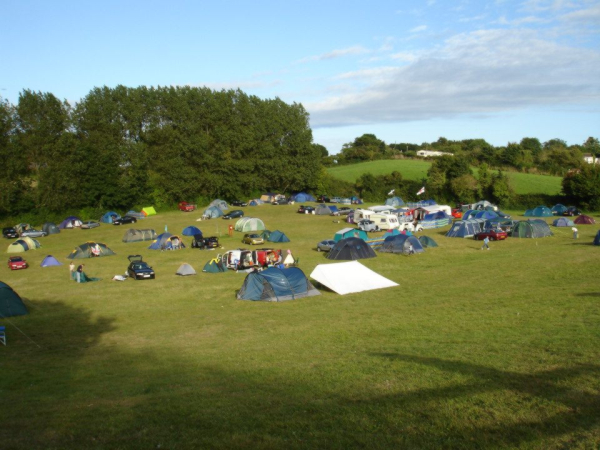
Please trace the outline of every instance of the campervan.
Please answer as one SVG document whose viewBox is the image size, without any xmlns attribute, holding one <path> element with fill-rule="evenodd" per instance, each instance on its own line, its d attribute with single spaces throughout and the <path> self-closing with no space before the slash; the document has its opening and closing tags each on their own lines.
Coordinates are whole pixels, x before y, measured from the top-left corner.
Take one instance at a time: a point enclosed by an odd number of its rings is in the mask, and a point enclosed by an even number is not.
<svg viewBox="0 0 600 450">
<path fill-rule="evenodd" d="M 381 214 L 392 214 L 394 208 L 388 205 L 382 205 L 378 206 L 372 206 L 368 208 L 368 210 Z"/>
<path fill-rule="evenodd" d="M 399 222 L 397 216 L 392 214 L 372 214 L 369 219 L 374 222 L 380 230 L 384 230 L 395 229 L 399 227 Z"/>
</svg>

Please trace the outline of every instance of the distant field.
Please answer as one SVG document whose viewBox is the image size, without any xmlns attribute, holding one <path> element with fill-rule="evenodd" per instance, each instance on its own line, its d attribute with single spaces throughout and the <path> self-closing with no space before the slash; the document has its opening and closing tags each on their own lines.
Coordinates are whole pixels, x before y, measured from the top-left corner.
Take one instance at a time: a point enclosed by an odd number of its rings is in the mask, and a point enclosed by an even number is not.
<svg viewBox="0 0 600 450">
<path fill-rule="evenodd" d="M 430 166 L 429 162 L 418 160 L 381 160 L 344 166 L 329 168 L 328 171 L 331 175 L 339 179 L 350 182 L 354 182 L 364 173 L 370 173 L 374 175 L 381 175 L 388 174 L 394 171 L 401 172 L 405 180 L 419 180 L 427 177 L 427 171 Z M 559 194 L 561 190 L 561 184 L 562 178 L 557 176 L 538 175 L 512 172 L 506 172 L 511 180 L 513 188 L 517 194 L 522 194 L 539 193 L 551 195 Z M 476 168 L 473 173 L 477 173 Z"/>
</svg>

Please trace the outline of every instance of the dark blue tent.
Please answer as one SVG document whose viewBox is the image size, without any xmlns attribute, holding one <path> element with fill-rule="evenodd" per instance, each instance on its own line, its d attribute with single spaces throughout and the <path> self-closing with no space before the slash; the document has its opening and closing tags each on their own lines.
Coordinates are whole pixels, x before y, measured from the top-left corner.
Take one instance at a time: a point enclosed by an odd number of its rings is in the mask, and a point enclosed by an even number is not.
<svg viewBox="0 0 600 450">
<path fill-rule="evenodd" d="M 278 230 L 275 230 L 269 234 L 269 236 L 267 240 L 271 242 L 281 243 L 286 242 L 290 242 L 290 239 L 282 232 Z"/>
<path fill-rule="evenodd" d="M 197 234 L 203 235 L 202 234 L 201 230 L 194 226 L 189 226 L 185 228 L 184 228 L 182 232 L 182 235 L 187 236 L 194 236 Z"/>
<path fill-rule="evenodd" d="M 238 291 L 237 298 L 242 300 L 265 301 L 272 301 L 276 302 L 295 299 L 309 296 L 320 295 L 319 291 L 315 289 L 300 268 L 293 268 L 281 269 L 272 267 L 260 272 L 252 272 L 248 274 L 240 290 Z"/>
<path fill-rule="evenodd" d="M 380 252 L 387 253 L 395 253 L 410 254 L 410 247 L 412 244 L 413 253 L 423 253 L 424 251 L 423 247 L 420 241 L 414 236 L 409 236 L 400 234 L 395 236 L 388 236 L 384 241 L 382 245 L 379 249 Z"/>
<path fill-rule="evenodd" d="M 28 312 L 20 297 L 10 286 L 5 283 L 0 281 L 0 317 L 3 318 L 22 315 L 28 314 Z"/>
<path fill-rule="evenodd" d="M 184 244 L 179 237 L 170 233 L 166 232 L 157 236 L 156 240 L 148 247 L 148 249 L 159 250 L 173 250 L 185 248 Z"/>
<path fill-rule="evenodd" d="M 597 245 L 600 246 L 600 229 L 597 233 L 593 242 L 593 245 Z"/>
<path fill-rule="evenodd" d="M 455 221 L 450 229 L 446 235 L 446 237 L 450 237 L 469 238 L 480 232 L 482 230 L 482 226 L 485 221 L 481 219 L 470 219 L 468 220 L 463 220 Z"/>
<path fill-rule="evenodd" d="M 552 224 L 553 226 L 558 227 L 573 227 L 574 225 L 573 221 L 565 217 L 561 217 L 559 218 L 554 220 Z"/>
</svg>

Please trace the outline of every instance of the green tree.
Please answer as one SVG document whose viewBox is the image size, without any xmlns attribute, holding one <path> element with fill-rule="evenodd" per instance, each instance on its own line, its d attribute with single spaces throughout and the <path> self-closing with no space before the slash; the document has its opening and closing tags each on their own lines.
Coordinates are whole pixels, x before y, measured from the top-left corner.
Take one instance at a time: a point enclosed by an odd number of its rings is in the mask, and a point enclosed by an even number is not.
<svg viewBox="0 0 600 450">
<path fill-rule="evenodd" d="M 600 165 L 585 164 L 581 169 L 569 172 L 563 179 L 562 184 L 563 191 L 569 200 L 587 209 L 594 210 L 600 210 Z"/>
</svg>

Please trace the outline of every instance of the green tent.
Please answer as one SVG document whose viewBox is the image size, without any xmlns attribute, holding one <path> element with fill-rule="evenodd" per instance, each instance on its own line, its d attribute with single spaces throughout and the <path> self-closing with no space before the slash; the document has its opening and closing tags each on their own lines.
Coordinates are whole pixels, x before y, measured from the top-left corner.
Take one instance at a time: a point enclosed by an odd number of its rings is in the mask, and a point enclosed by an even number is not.
<svg viewBox="0 0 600 450">
<path fill-rule="evenodd" d="M 258 231 L 267 230 L 262 220 L 258 218 L 248 217 L 243 217 L 236 222 L 235 227 L 235 231 L 243 232 Z"/>
<path fill-rule="evenodd" d="M 438 247 L 438 245 L 435 241 L 435 240 L 428 236 L 423 235 L 418 238 L 418 239 L 423 247 L 426 248 L 434 247 Z"/>
<path fill-rule="evenodd" d="M 540 219 L 530 220 L 532 219 L 524 221 L 517 221 L 512 229 L 511 236 L 517 238 L 539 238 L 543 237 L 554 236 L 548 225 L 545 221 Z"/>
<path fill-rule="evenodd" d="M 219 273 L 226 272 L 227 268 L 224 260 L 219 255 L 215 258 L 211 259 L 210 261 L 206 263 L 203 269 L 203 272 L 212 273 Z"/>
<path fill-rule="evenodd" d="M 145 216 L 156 215 L 157 213 L 153 206 L 149 206 L 142 209 L 142 212 Z"/>
<path fill-rule="evenodd" d="M 0 281 L 0 318 L 23 315 L 29 314 L 19 295 L 9 286 L 3 282 Z"/>
<path fill-rule="evenodd" d="M 75 248 L 67 257 L 69 259 L 76 259 L 106 256 L 116 255 L 115 253 L 103 243 L 87 242 Z M 97 251 L 97 254 L 94 254 L 94 251 Z"/>
</svg>

